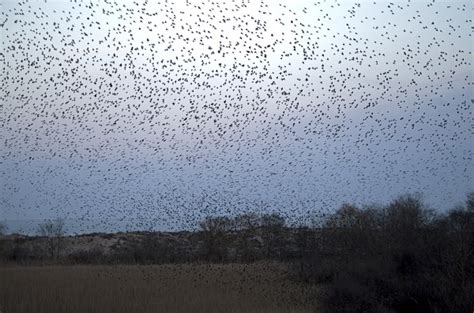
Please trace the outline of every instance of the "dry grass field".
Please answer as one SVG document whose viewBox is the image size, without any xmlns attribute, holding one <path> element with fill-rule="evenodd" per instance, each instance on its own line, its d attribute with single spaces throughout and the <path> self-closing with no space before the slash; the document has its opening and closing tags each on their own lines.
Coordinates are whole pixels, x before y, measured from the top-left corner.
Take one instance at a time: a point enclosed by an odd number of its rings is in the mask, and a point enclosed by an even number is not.
<svg viewBox="0 0 474 313">
<path fill-rule="evenodd" d="M 291 281 L 287 277 L 284 265 L 260 263 L 251 265 L 233 264 L 220 265 L 208 264 L 129 266 L 34 266 L 23 267 L 17 266 L 0 268 L 0 304 L 2 313 L 65 313 L 88 312 L 113 313 L 154 312 L 217 312 L 242 312 L 249 313 L 256 312 L 280 313 L 287 312 L 314 312 L 315 308 L 313 303 L 315 291 Z"/>
</svg>

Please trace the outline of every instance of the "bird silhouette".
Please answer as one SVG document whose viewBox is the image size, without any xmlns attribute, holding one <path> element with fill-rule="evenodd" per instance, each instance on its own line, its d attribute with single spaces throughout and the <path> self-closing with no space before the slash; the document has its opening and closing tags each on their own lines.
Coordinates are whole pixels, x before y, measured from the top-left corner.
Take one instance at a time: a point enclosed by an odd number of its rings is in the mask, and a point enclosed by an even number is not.
<svg viewBox="0 0 474 313">
<path fill-rule="evenodd" d="M 327 210 L 343 202 L 384 201 L 402 191 L 419 190 L 444 201 L 472 182 L 472 6 L 468 3 L 375 2 L 347 3 L 336 1 L 319 1 L 292 5 L 267 1 L 233 1 L 87 2 L 72 0 L 67 3 L 23 1 L 4 3 L 0 21 L 2 35 L 1 64 L 1 131 L 2 208 L 4 216 L 33 215 L 40 217 L 63 216 L 77 219 L 79 233 L 100 229 L 179 229 L 193 227 L 202 216 L 271 210 L 300 218 L 306 214 L 309 206 Z M 438 184 L 448 185 L 445 196 L 439 193 Z"/>
</svg>

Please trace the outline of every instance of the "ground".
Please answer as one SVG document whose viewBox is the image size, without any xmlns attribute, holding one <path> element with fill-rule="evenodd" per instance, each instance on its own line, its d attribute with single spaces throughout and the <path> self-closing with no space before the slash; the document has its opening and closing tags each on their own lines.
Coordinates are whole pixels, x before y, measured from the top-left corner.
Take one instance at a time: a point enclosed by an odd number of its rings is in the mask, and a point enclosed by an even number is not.
<svg viewBox="0 0 474 313">
<path fill-rule="evenodd" d="M 225 312 L 302 313 L 315 311 L 314 303 L 316 290 L 294 282 L 289 279 L 284 265 L 272 263 L 259 263 L 250 265 L 236 264 L 227 264 L 223 265 L 211 264 L 105 266 L 4 266 L 0 268 L 0 304 L 2 313 L 21 313 L 32 312 L 39 313 L 112 312 L 116 313 L 127 312 L 190 312 L 197 313 L 201 312 L 218 313 Z"/>
</svg>

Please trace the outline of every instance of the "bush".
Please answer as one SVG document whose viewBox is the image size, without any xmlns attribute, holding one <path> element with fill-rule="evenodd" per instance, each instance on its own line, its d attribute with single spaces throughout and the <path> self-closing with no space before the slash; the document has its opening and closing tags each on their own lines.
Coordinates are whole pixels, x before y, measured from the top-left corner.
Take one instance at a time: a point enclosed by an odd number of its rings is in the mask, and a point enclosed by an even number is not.
<svg viewBox="0 0 474 313">
<path fill-rule="evenodd" d="M 74 263 L 85 264 L 97 264 L 104 263 L 105 260 L 106 262 L 106 258 L 102 249 L 97 247 L 87 250 L 82 250 L 74 252 L 69 255 L 69 259 Z"/>
<path fill-rule="evenodd" d="M 471 193 L 465 206 L 451 211 L 445 215 L 438 215 L 426 208 L 419 197 L 410 195 L 399 197 L 384 208 L 377 209 L 369 208 L 361 209 L 352 205 L 345 205 L 327 219 L 321 230 L 319 245 L 315 245 L 312 255 L 305 255 L 305 260 L 314 266 L 307 266 L 303 276 L 305 281 L 326 284 L 327 292 L 322 300 L 323 311 L 333 312 L 469 312 L 474 306 L 474 213 Z"/>
</svg>

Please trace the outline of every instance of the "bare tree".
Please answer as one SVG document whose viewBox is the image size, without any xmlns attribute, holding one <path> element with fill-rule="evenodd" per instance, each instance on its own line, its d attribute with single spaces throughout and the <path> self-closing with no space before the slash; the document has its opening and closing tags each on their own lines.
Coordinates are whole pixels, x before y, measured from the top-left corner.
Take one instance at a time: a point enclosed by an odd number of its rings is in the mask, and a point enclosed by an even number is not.
<svg viewBox="0 0 474 313">
<path fill-rule="evenodd" d="M 6 241 L 3 237 L 5 235 L 7 228 L 5 224 L 6 223 L 0 222 L 0 259 L 4 258 L 7 253 L 6 252 L 7 248 L 5 247 L 7 246 Z"/>
<path fill-rule="evenodd" d="M 39 232 L 40 236 L 46 237 L 47 251 L 49 257 L 54 259 L 58 258 L 60 254 L 63 247 L 63 240 L 65 232 L 64 229 L 65 223 L 64 219 L 60 218 L 55 218 L 57 219 L 48 220 L 43 223 L 39 225 Z"/>
<path fill-rule="evenodd" d="M 225 257 L 225 243 L 228 233 L 232 228 L 232 221 L 228 217 L 222 216 L 215 217 L 207 217 L 199 224 L 201 231 L 202 238 L 204 242 L 205 246 L 205 251 L 207 259 L 211 261 L 222 261 Z"/>
<path fill-rule="evenodd" d="M 470 192 L 469 194 L 468 192 L 466 203 L 466 207 L 467 211 L 472 212 L 474 212 L 474 192 Z"/>
<path fill-rule="evenodd" d="M 0 222 L 0 236 L 3 236 L 6 232 L 7 228 L 4 222 Z"/>
<path fill-rule="evenodd" d="M 245 262 L 257 260 L 258 256 L 258 249 L 261 243 L 261 236 L 257 236 L 259 227 L 261 226 L 261 216 L 255 213 L 244 213 L 246 214 L 239 215 L 234 218 L 235 227 L 238 233 L 236 241 L 236 251 L 238 256 L 240 260 Z M 260 238 L 259 242 L 257 238 Z"/>
<path fill-rule="evenodd" d="M 235 217 L 234 221 L 236 229 L 240 231 L 253 231 L 257 229 L 261 224 L 261 218 L 258 214 L 254 213 L 244 213 L 246 214 L 239 215 Z"/>
<path fill-rule="evenodd" d="M 279 229 L 283 228 L 285 225 L 285 221 L 284 217 L 283 217 L 277 213 L 273 213 L 269 214 L 264 214 L 261 219 L 261 223 L 263 228 Z"/>
<path fill-rule="evenodd" d="M 272 259 L 277 258 L 277 259 L 281 258 L 285 248 L 285 218 L 276 213 L 262 215 L 261 220 L 261 226 L 262 236 L 265 243 L 266 257 Z"/>
</svg>

